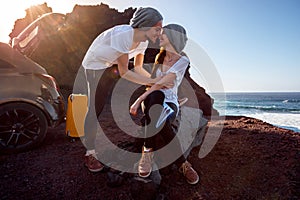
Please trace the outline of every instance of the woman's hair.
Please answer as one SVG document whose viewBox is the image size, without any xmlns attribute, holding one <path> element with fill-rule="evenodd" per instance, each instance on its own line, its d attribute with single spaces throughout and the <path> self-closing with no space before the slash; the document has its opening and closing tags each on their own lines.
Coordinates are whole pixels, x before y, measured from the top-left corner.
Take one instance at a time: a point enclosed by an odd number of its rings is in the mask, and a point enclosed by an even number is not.
<svg viewBox="0 0 300 200">
<path fill-rule="evenodd" d="M 185 46 L 186 46 L 187 40 L 188 40 L 186 31 L 184 27 L 178 24 L 169 24 L 163 27 L 164 34 L 166 34 L 172 46 L 173 46 L 177 53 L 181 53 Z"/>
<path fill-rule="evenodd" d="M 157 55 L 155 59 L 155 61 L 153 65 L 151 76 L 151 78 L 155 78 L 157 69 L 162 66 L 164 59 L 166 55 L 166 50 L 163 48 L 161 48 L 159 53 Z"/>
<path fill-rule="evenodd" d="M 186 31 L 183 26 L 176 24 L 169 24 L 163 27 L 164 33 L 165 34 L 166 34 L 172 46 L 173 46 L 177 53 L 178 53 L 183 56 L 187 56 L 186 57 L 188 56 L 182 51 L 186 45 L 187 40 L 188 40 L 187 36 Z M 166 55 L 166 51 L 164 48 L 160 48 L 160 51 L 156 57 L 155 60 L 154 64 L 152 69 L 151 78 L 155 78 L 157 69 L 162 66 L 164 59 Z"/>
<path fill-rule="evenodd" d="M 158 68 L 162 66 L 164 59 L 166 55 L 166 50 L 164 48 L 160 48 L 160 52 L 157 55 L 155 59 L 155 61 L 153 65 L 151 74 L 151 78 L 155 78 L 156 76 L 156 72 Z M 188 57 L 186 53 L 182 51 L 180 54 L 182 56 Z M 187 69 L 185 74 L 187 73 L 189 68 L 190 68 L 190 64 Z"/>
</svg>

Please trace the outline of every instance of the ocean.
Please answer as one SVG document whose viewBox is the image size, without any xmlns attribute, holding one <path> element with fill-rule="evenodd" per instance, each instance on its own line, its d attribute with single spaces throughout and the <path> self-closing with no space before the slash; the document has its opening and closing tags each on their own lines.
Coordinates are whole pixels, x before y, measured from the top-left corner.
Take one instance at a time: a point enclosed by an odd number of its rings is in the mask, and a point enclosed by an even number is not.
<svg viewBox="0 0 300 200">
<path fill-rule="evenodd" d="M 225 94 L 217 93 L 209 94 L 214 100 L 214 108 L 220 112 L 220 115 L 244 116 L 251 117 L 259 119 L 276 126 L 295 131 L 300 133 L 300 92 L 272 92 L 264 93 L 226 93 Z"/>
</svg>

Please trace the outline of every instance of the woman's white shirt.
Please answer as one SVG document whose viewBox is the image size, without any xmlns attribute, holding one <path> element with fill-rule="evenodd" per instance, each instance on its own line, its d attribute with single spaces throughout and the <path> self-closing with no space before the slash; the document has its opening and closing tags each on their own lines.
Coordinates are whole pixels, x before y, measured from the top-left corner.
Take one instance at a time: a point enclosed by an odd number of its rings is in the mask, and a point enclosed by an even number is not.
<svg viewBox="0 0 300 200">
<path fill-rule="evenodd" d="M 162 72 L 159 67 L 156 72 L 156 77 L 164 75 L 171 73 L 173 73 L 176 75 L 176 79 L 174 81 L 174 87 L 166 89 L 161 89 L 162 93 L 163 91 L 165 95 L 165 102 L 169 102 L 174 103 L 179 109 L 178 97 L 177 92 L 178 94 L 178 88 L 182 81 L 186 70 L 189 64 L 189 60 L 186 56 L 182 56 L 176 63 L 165 72 Z"/>
</svg>

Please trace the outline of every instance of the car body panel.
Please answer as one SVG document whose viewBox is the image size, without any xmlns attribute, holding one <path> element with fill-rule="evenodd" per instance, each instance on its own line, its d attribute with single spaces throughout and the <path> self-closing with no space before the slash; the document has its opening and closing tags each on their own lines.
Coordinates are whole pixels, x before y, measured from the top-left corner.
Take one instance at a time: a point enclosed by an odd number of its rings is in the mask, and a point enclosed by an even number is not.
<svg viewBox="0 0 300 200">
<path fill-rule="evenodd" d="M 1 68 L 0 66 L 0 73 L 9 72 L 8 70 L 11 70 L 11 72 L 28 73 L 34 73 L 47 74 L 47 71 L 42 67 L 41 66 L 25 56 L 19 52 L 13 49 L 12 48 L 11 46 L 5 43 L 0 42 L 0 59 L 3 60 L 12 65 L 17 69 L 15 70 L 13 70 L 9 68 Z"/>
<path fill-rule="evenodd" d="M 37 112 L 36 108 L 43 113 L 48 122 L 47 126 L 53 127 L 57 126 L 63 122 L 65 118 L 65 102 L 62 95 L 59 90 L 59 87 L 53 77 L 49 75 L 45 69 L 5 43 L 0 43 L 0 109 L 3 108 L 14 108 L 13 105 L 19 105 L 23 103 L 22 105 L 27 105 L 29 104 L 35 107 L 36 112 Z M 2 119 L 6 112 L 2 110 Z M 42 130 L 48 130 L 45 126 Z M 0 125 L 5 122 L 1 121 Z M 10 107 L 6 106 L 10 104 Z"/>
<path fill-rule="evenodd" d="M 65 15 L 60 13 L 46 13 L 41 16 L 28 25 L 17 37 L 12 38 L 12 46 L 15 50 L 16 49 L 25 55 L 30 55 L 35 49 L 38 45 L 39 42 L 45 37 L 50 36 L 60 29 L 64 24 L 65 22 Z"/>
</svg>

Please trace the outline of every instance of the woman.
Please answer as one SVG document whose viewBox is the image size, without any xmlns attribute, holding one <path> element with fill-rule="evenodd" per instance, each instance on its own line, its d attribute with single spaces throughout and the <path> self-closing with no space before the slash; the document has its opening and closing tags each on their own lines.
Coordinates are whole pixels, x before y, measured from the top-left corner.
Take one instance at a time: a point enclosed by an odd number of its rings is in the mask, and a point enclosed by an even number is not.
<svg viewBox="0 0 300 200">
<path fill-rule="evenodd" d="M 152 79 L 149 73 L 144 70 L 142 66 L 143 65 L 144 53 L 148 45 L 148 40 L 155 42 L 161 33 L 162 23 L 163 18 L 159 12 L 153 8 L 148 7 L 146 8 L 139 8 L 134 14 L 129 25 L 119 25 L 105 31 L 98 36 L 93 42 L 89 48 L 83 60 L 82 65 L 85 71 L 85 76 L 87 84 L 88 102 L 88 111 L 86 116 L 84 128 L 85 134 L 85 143 L 87 150 L 85 156 L 85 166 L 92 172 L 97 172 L 103 169 L 103 164 L 96 159 L 95 146 L 95 141 L 97 129 L 98 119 L 97 119 L 105 104 L 106 99 L 110 94 L 115 83 L 114 76 L 112 76 L 116 70 L 121 77 L 136 83 L 146 85 L 152 85 L 161 78 Z M 128 63 L 130 58 L 134 58 L 135 71 L 128 70 Z"/>
<path fill-rule="evenodd" d="M 157 150 L 162 147 L 157 144 L 158 138 L 162 138 L 164 141 L 164 145 L 169 144 L 171 140 L 176 140 L 175 144 L 175 148 L 172 148 L 172 154 L 181 155 L 175 162 L 175 164 L 179 165 L 179 171 L 183 173 L 188 183 L 195 184 L 199 181 L 199 177 L 196 171 L 192 167 L 190 163 L 185 159 L 181 150 L 180 142 L 176 139 L 176 134 L 173 130 L 171 124 L 177 116 L 179 108 L 177 93 L 178 88 L 183 78 L 185 72 L 189 64 L 189 59 L 183 55 L 182 51 L 186 44 L 187 38 L 185 29 L 181 26 L 176 24 L 170 24 L 162 28 L 163 32 L 160 38 L 161 51 L 156 58 L 154 69 L 156 76 L 165 76 L 160 80 L 138 98 L 130 108 L 130 113 L 136 115 L 139 107 L 143 102 L 143 108 L 144 116 L 142 120 L 143 125 L 145 125 L 145 131 L 146 137 L 144 141 L 144 145 L 142 151 L 142 156 L 139 162 L 138 169 L 139 176 L 143 177 L 147 177 L 151 174 L 154 154 L 153 151 Z M 166 110 L 167 107 L 170 113 L 165 122 L 160 125 L 159 120 L 161 116 L 162 110 Z M 174 82 L 174 87 L 170 88 L 165 88 L 164 85 L 168 82 Z M 157 106 L 158 104 L 162 106 Z"/>
</svg>

